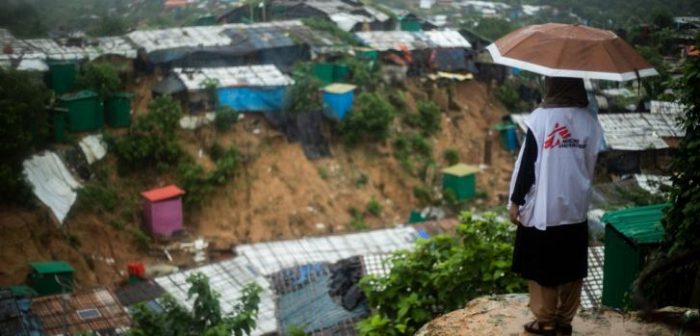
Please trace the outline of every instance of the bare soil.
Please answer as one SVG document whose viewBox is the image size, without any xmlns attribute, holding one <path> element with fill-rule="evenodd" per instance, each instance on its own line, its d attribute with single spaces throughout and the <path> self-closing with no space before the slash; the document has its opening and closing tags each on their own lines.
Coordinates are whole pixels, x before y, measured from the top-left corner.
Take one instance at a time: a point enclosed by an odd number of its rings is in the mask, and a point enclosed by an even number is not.
<svg viewBox="0 0 700 336">
<path fill-rule="evenodd" d="M 446 88 L 440 86 L 426 91 L 426 83 L 411 80 L 406 84 L 405 93 L 408 111 L 414 112 L 417 99 L 434 99 L 445 111 L 441 131 L 429 140 L 433 142 L 433 155 L 438 167 L 424 182 L 404 170 L 394 157 L 390 143 L 361 145 L 350 149 L 335 138 L 331 143 L 332 157 L 314 161 L 306 159 L 300 144 L 290 142 L 259 115 L 247 115 L 228 132 L 218 132 L 211 126 L 195 131 L 180 131 L 181 141 L 186 151 L 207 170 L 215 166 L 206 153 L 206 148 L 215 142 L 225 147 L 236 145 L 244 160 L 243 168 L 236 178 L 214 192 L 201 209 L 186 213 L 187 240 L 202 236 L 219 250 L 226 250 L 237 244 L 352 231 L 364 228 L 350 225 L 352 219 L 349 209 L 354 208 L 364 213 L 366 228 L 376 228 L 405 223 L 411 209 L 418 207 L 412 187 L 429 185 L 439 189 L 439 170 L 447 166 L 442 157 L 445 149 L 452 148 L 458 151 L 462 162 L 478 165 L 484 163 L 484 144 L 490 127 L 500 120 L 505 110 L 490 97 L 485 84 L 473 80 L 455 84 L 453 109 L 449 110 Z M 3 207 L 0 212 L 0 260 L 4 261 L 0 273 L 0 286 L 22 283 L 28 271 L 28 263 L 41 260 L 66 260 L 76 269 L 76 278 L 79 286 L 113 285 L 125 279 L 126 263 L 140 260 L 148 264 L 171 263 L 186 266 L 184 259 L 169 262 L 160 250 L 145 252 L 138 249 L 133 232 L 142 224 L 137 213 L 119 229 L 110 224 L 115 215 L 83 209 L 72 211 L 62 230 L 52 221 L 46 209 L 25 210 L 13 207 Z M 503 205 L 514 158 L 500 147 L 497 134 L 493 134 L 492 161 L 477 177 L 477 189 L 485 193 L 485 198 L 472 202 L 473 206 L 483 209 Z M 174 181 L 172 176 L 144 177 L 126 180 L 112 171 L 110 181 L 123 197 L 133 203 L 138 201 L 138 192 Z M 136 111 L 143 113 L 150 99 L 148 87 L 156 81 L 151 77 L 134 86 Z M 382 205 L 381 215 L 375 217 L 365 211 L 368 202 L 373 199 Z M 116 160 L 110 155 L 103 165 L 116 166 Z"/>
</svg>

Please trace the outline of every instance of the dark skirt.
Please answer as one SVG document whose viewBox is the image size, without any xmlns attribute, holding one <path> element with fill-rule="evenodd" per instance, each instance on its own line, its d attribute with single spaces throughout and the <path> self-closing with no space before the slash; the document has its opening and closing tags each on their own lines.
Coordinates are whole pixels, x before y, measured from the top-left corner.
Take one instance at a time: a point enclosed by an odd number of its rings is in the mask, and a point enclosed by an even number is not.
<svg viewBox="0 0 700 336">
<path fill-rule="evenodd" d="M 588 231 L 587 222 L 551 227 L 544 232 L 532 227 L 519 226 L 516 233 L 512 269 L 516 273 L 526 279 L 535 281 L 542 286 L 553 287 L 587 277 L 587 267 Z"/>
</svg>

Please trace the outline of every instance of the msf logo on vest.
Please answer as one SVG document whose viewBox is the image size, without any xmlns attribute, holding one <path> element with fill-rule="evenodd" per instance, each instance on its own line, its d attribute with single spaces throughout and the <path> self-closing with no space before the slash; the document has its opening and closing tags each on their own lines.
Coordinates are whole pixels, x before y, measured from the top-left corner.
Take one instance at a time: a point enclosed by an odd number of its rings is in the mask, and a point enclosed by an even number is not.
<svg viewBox="0 0 700 336">
<path fill-rule="evenodd" d="M 554 130 L 548 134 L 544 143 L 544 149 L 546 150 L 556 148 L 585 148 L 587 144 L 581 144 L 579 139 L 573 138 L 571 133 L 567 127 L 558 123 L 554 124 Z"/>
</svg>

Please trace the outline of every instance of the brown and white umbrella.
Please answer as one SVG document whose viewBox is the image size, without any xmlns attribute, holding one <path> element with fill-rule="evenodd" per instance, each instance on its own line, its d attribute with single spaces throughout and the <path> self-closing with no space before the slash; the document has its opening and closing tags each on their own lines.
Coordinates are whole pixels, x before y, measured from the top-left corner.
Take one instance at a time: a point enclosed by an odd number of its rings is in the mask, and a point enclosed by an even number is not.
<svg viewBox="0 0 700 336">
<path fill-rule="evenodd" d="M 614 33 L 610 31 L 583 26 L 552 23 L 528 26 L 517 30 L 499 39 L 487 47 L 495 63 L 501 64 L 526 70 L 552 77 L 567 77 L 623 81 L 658 75 L 657 71 L 628 44 Z"/>
</svg>

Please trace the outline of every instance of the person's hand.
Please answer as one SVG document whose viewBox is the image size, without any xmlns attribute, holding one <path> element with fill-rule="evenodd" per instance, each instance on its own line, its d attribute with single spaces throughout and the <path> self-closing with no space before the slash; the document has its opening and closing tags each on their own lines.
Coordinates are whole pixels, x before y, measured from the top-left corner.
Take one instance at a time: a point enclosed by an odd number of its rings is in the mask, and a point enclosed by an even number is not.
<svg viewBox="0 0 700 336">
<path fill-rule="evenodd" d="M 519 206 L 515 204 L 511 203 L 510 207 L 509 208 L 509 218 L 511 222 L 515 225 L 519 225 L 521 224 L 519 220 Z"/>
</svg>

